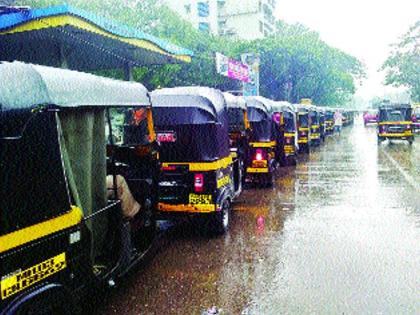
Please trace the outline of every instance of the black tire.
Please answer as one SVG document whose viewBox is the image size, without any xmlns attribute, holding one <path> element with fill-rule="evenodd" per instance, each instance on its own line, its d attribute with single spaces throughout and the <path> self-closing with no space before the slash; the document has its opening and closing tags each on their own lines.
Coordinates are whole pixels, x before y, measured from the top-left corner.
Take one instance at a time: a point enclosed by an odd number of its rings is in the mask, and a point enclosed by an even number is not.
<svg viewBox="0 0 420 315">
<path fill-rule="evenodd" d="M 231 222 L 232 216 L 232 209 L 231 204 L 229 200 L 225 200 L 222 205 L 222 207 L 221 211 L 214 213 L 211 217 L 209 221 L 209 232 L 214 235 L 223 235 L 229 230 Z"/>
<path fill-rule="evenodd" d="M 60 290 L 59 292 L 55 293 L 51 291 L 36 297 L 30 301 L 26 302 L 18 309 L 9 313 L 6 311 L 7 314 L 22 315 L 30 315 L 34 314 L 47 315 L 54 315 L 59 314 L 65 315 L 80 314 L 82 310 L 80 309 L 79 305 L 77 305 L 67 296 Z"/>
<path fill-rule="evenodd" d="M 274 171 L 272 171 L 268 173 L 264 176 L 264 181 L 265 187 L 270 188 L 274 186 Z"/>
<path fill-rule="evenodd" d="M 414 141 L 414 137 L 412 137 L 408 139 L 409 145 L 412 145 Z"/>
</svg>

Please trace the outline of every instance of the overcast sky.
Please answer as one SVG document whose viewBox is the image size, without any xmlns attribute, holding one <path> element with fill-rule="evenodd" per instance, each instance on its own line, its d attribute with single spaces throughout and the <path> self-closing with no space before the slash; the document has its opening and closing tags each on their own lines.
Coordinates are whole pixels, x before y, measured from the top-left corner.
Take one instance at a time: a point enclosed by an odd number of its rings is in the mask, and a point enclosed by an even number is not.
<svg viewBox="0 0 420 315">
<path fill-rule="evenodd" d="M 343 50 L 357 57 L 368 66 L 368 78 L 356 94 L 367 98 L 389 92 L 391 88 L 386 88 L 382 85 L 383 75 L 377 72 L 390 51 L 389 45 L 396 42 L 400 36 L 404 34 L 410 26 L 420 19 L 420 0 L 277 0 L 277 17 L 288 22 L 299 22 L 319 32 L 321 36 L 327 43 Z"/>
</svg>

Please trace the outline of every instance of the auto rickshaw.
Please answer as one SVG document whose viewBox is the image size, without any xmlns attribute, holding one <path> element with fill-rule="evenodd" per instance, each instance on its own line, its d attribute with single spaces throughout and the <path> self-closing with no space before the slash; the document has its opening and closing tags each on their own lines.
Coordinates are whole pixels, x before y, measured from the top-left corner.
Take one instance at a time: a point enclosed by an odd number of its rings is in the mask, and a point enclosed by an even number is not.
<svg viewBox="0 0 420 315">
<path fill-rule="evenodd" d="M 251 181 L 259 181 L 262 185 L 271 186 L 274 184 L 274 174 L 277 163 L 275 157 L 276 144 L 274 132 L 273 133 L 274 125 L 271 113 L 272 101 L 266 98 L 258 96 L 246 98 L 248 117 L 251 126 L 250 147 L 246 163 L 246 172 L 247 178 Z"/>
<path fill-rule="evenodd" d="M 325 114 L 325 129 L 326 135 L 332 135 L 334 132 L 334 111 L 330 109 L 326 109 Z"/>
<path fill-rule="evenodd" d="M 310 153 L 311 139 L 311 127 L 310 129 L 311 124 L 308 105 L 295 104 L 294 106 L 297 118 L 298 130 L 298 143 L 300 152 Z"/>
<path fill-rule="evenodd" d="M 272 106 L 273 116 L 275 124 L 281 126 L 281 128 L 276 128 L 281 136 L 276 138 L 277 146 L 279 148 L 279 141 L 282 145 L 280 147 L 282 151 L 277 154 L 276 152 L 276 157 L 280 156 L 279 163 L 283 166 L 292 165 L 296 165 L 297 163 L 298 142 L 297 141 L 297 128 L 296 115 L 293 107 L 290 103 L 286 102 L 274 102 Z"/>
<path fill-rule="evenodd" d="M 320 119 L 320 113 L 319 109 L 315 106 L 308 106 L 309 111 L 310 131 L 310 136 L 311 142 L 310 140 L 310 145 L 315 146 L 319 146 L 321 142 Z"/>
<path fill-rule="evenodd" d="M 274 154 L 277 164 L 281 166 L 285 166 L 286 164 L 285 143 L 285 123 L 282 108 L 283 103 L 288 103 L 286 102 L 276 102 L 272 101 L 271 104 L 271 113 L 273 122 L 272 127 L 273 139 L 275 140 L 276 144 L 274 148 Z"/>
<path fill-rule="evenodd" d="M 412 107 L 408 104 L 384 104 L 379 106 L 378 123 L 378 144 L 387 139 L 392 140 L 396 139 L 407 140 L 411 146 L 414 141 L 414 137 L 411 118 L 412 114 Z"/>
<path fill-rule="evenodd" d="M 226 101 L 228 113 L 228 118 L 230 145 L 231 154 L 233 159 L 234 170 L 233 171 L 235 179 L 234 181 L 235 185 L 235 195 L 239 196 L 242 190 L 242 185 L 245 181 L 245 162 L 248 155 L 249 147 L 250 126 L 245 99 L 241 96 L 236 96 L 227 92 L 223 93 Z"/>
<path fill-rule="evenodd" d="M 417 134 L 420 132 L 420 104 L 414 104 L 412 107 L 412 116 L 413 128 L 413 132 Z"/>
<path fill-rule="evenodd" d="M 326 120 L 325 109 L 321 107 L 318 107 L 319 112 L 320 128 L 320 138 L 323 143 L 325 141 L 326 133 Z"/>
<path fill-rule="evenodd" d="M 158 170 L 157 153 L 154 148 L 154 136 L 150 101 L 147 90 L 141 84 L 124 82 L 73 71 L 14 62 L 0 64 L 0 127 L 0 281 L 1 287 L 0 314 L 74 314 L 81 310 L 80 305 L 87 300 L 91 289 L 112 285 L 146 254 L 156 232 L 154 221 L 154 179 Z M 115 132 L 118 120 L 121 124 L 121 142 Z M 120 117 L 110 117 L 114 110 Z"/>
<path fill-rule="evenodd" d="M 195 216 L 202 220 L 205 230 L 216 234 L 223 234 L 228 230 L 231 222 L 232 203 L 235 196 L 235 177 L 233 173 L 233 159 L 230 151 L 228 121 L 228 112 L 224 96 L 219 90 L 205 87 L 177 87 L 152 91 L 152 98 L 155 126 L 158 140 L 161 146 L 160 157 L 162 164 L 159 185 L 159 199 L 158 208 L 160 217 L 173 220 L 180 216 L 184 217 Z"/>
</svg>

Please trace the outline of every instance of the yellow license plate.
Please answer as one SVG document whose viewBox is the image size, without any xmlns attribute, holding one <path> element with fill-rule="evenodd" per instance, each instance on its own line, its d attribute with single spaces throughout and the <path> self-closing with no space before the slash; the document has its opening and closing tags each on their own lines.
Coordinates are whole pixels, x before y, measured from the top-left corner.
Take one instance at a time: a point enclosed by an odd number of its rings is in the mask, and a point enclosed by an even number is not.
<svg viewBox="0 0 420 315">
<path fill-rule="evenodd" d="M 191 193 L 190 195 L 189 193 L 189 204 L 195 205 L 198 204 L 203 204 L 207 205 L 212 204 L 212 195 L 199 194 L 195 194 Z"/>
<path fill-rule="evenodd" d="M 252 161 L 252 167 L 257 168 L 262 168 L 267 167 L 267 161 L 263 160 L 264 161 L 254 161 L 256 160 Z"/>
<path fill-rule="evenodd" d="M 54 274 L 59 272 L 67 267 L 66 260 L 66 256 L 64 252 L 54 257 L 48 259 L 38 264 L 12 275 L 5 278 L 1 280 L 0 284 L 1 292 L 1 299 L 3 300 L 53 275 Z"/>
</svg>

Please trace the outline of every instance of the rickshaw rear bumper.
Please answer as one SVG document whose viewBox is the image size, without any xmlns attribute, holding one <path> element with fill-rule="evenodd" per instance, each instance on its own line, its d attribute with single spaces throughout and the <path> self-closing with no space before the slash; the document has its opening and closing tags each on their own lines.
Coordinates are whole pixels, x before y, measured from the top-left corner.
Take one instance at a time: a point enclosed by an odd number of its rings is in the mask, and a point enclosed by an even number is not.
<svg viewBox="0 0 420 315">
<path fill-rule="evenodd" d="M 211 213 L 217 211 L 218 208 L 220 208 L 218 205 L 214 204 L 176 204 L 158 203 L 158 206 L 159 216 L 166 216 L 167 214 L 174 213 L 180 214 L 185 213 L 183 214 L 194 213 Z"/>
</svg>

